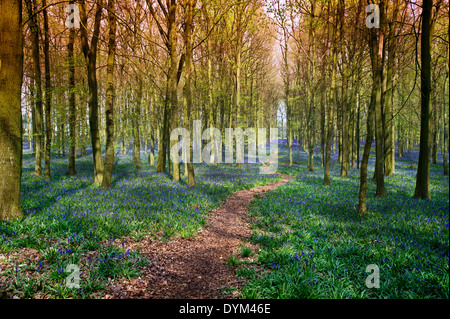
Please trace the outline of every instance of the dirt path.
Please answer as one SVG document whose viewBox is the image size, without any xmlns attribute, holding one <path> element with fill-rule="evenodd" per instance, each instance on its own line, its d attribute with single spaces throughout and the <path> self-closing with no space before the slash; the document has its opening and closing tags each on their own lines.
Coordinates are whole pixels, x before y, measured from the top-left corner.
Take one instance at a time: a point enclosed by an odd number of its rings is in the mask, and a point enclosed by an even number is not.
<svg viewBox="0 0 450 319">
<path fill-rule="evenodd" d="M 108 287 L 106 298 L 161 298 L 179 299 L 178 298 L 196 299 L 233 298 L 232 294 L 224 294 L 222 287 L 227 287 L 236 282 L 236 278 L 231 268 L 226 265 L 228 257 L 239 252 L 239 245 L 245 242 L 251 234 L 249 217 L 246 213 L 249 205 L 253 198 L 261 193 L 270 191 L 293 178 L 286 175 L 280 174 L 284 179 L 265 186 L 260 186 L 247 190 L 238 191 L 226 200 L 222 206 L 212 211 L 208 217 L 206 227 L 200 230 L 197 237 L 191 238 L 180 238 L 168 242 L 154 241 L 148 238 L 143 239 L 139 242 L 127 241 L 125 246 L 134 250 L 139 246 L 143 255 L 153 262 L 145 268 L 141 277 L 129 281 L 112 281 Z"/>
</svg>

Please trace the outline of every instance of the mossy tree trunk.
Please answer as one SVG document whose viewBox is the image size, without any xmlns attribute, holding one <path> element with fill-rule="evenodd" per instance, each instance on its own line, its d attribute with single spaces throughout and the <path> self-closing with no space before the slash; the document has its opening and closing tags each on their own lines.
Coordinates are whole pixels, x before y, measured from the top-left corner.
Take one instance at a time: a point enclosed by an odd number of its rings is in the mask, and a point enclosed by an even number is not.
<svg viewBox="0 0 450 319">
<path fill-rule="evenodd" d="M 22 0 L 0 0 L 0 177 L 0 220 L 10 220 L 21 217 L 22 213 L 20 200 L 21 196 L 20 188 L 21 184 L 22 164 L 22 125 L 21 102 L 21 91 L 23 72 L 22 12 Z"/>
</svg>

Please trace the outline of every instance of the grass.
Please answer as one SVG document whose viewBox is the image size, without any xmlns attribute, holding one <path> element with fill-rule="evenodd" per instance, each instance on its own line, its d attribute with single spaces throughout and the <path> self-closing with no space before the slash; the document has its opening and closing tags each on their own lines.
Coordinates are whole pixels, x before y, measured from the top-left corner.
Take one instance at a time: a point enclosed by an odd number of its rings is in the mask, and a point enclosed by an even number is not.
<svg viewBox="0 0 450 319">
<path fill-rule="evenodd" d="M 347 179 L 338 178 L 340 167 L 333 153 L 331 186 L 323 187 L 323 171 L 316 156 L 315 172 L 306 171 L 306 153 L 294 151 L 294 166 L 285 165 L 288 157 L 285 145 L 282 140 L 278 172 L 296 177 L 286 184 L 254 200 L 249 211 L 253 218 L 251 242 L 260 246 L 256 251 L 249 245 L 241 245 L 239 254 L 227 258 L 227 264 L 236 268 L 236 275 L 249 279 L 240 294 L 246 298 L 448 298 L 449 276 L 449 178 L 443 176 L 441 165 L 431 165 L 430 180 L 431 201 L 413 200 L 416 168 L 410 166 L 417 161 L 417 149 L 397 161 L 395 176 L 385 178 L 387 197 L 374 199 L 375 181 L 369 180 L 367 205 L 370 215 L 358 218 L 356 211 L 359 186 L 359 171 L 351 168 Z M 32 176 L 34 160 L 29 152 L 25 152 L 22 182 L 22 206 L 24 218 L 11 222 L 0 222 L 0 293 L 21 298 L 101 298 L 109 279 L 138 277 L 141 269 L 152 262 L 139 252 L 124 247 L 122 238 L 128 236 L 138 241 L 147 236 L 163 241 L 174 237 L 194 237 L 205 222 L 206 215 L 233 192 L 279 180 L 277 176 L 260 174 L 258 165 L 244 165 L 241 169 L 224 163 L 219 166 L 195 165 L 196 188 L 188 188 L 185 182 L 173 182 L 166 174 L 159 174 L 144 161 L 141 171 L 133 168 L 131 156 L 118 156 L 112 190 L 103 190 L 92 185 L 92 159 L 90 155 L 77 159 L 77 176 L 66 176 L 68 157 L 52 155 L 52 181 Z M 366 288 L 367 275 L 366 266 L 376 264 L 380 271 L 380 288 Z M 77 265 L 81 273 L 80 288 L 69 288 L 65 283 L 71 271 L 66 271 L 71 264 Z M 373 153 L 369 163 L 369 177 L 373 174 Z"/>
<path fill-rule="evenodd" d="M 139 276 L 139 269 L 149 262 L 137 251 L 116 250 L 122 237 L 130 236 L 138 241 L 148 235 L 160 240 L 166 240 L 175 236 L 184 238 L 196 236 L 197 231 L 204 225 L 207 213 L 220 205 L 223 200 L 238 190 L 265 184 L 278 180 L 279 176 L 258 174 L 259 166 L 255 164 L 237 168 L 229 164 L 223 164 L 219 166 L 195 165 L 196 186 L 190 189 L 183 180 L 181 183 L 172 181 L 166 174 L 158 173 L 143 160 L 142 170 L 138 170 L 132 166 L 132 156 L 119 155 L 113 177 L 113 189 L 106 190 L 93 186 L 93 168 L 91 155 L 76 159 L 77 176 L 66 176 L 68 158 L 52 154 L 52 181 L 34 177 L 34 159 L 29 152 L 24 152 L 21 200 L 24 218 L 11 222 L 0 222 L 0 272 L 3 278 L 0 282 L 0 290 L 7 291 L 9 297 L 32 298 L 99 298 L 109 278 Z M 66 288 L 65 281 L 69 274 L 65 270 L 68 264 L 77 264 L 82 271 L 80 289 Z"/>
<path fill-rule="evenodd" d="M 385 178 L 387 196 L 383 198 L 374 198 L 376 182 L 369 179 L 368 200 L 367 204 L 370 215 L 359 218 L 356 213 L 359 185 L 359 170 L 351 169 L 347 179 L 339 178 L 339 162 L 332 162 L 332 182 L 330 187 L 323 187 L 323 170 L 317 160 L 315 172 L 308 172 L 305 165 L 278 165 L 281 171 L 295 177 L 295 179 L 254 201 L 250 213 L 254 219 L 252 242 L 259 245 L 258 264 L 264 270 L 256 274 L 254 264 L 249 264 L 237 270 L 237 274 L 249 279 L 242 291 L 243 298 L 382 298 L 449 298 L 449 178 L 442 174 L 442 165 L 431 165 L 430 182 L 432 201 L 417 200 L 412 198 L 415 185 L 415 169 L 411 168 L 412 160 L 416 153 L 402 159 L 397 159 L 395 176 Z M 372 263 L 379 267 L 380 288 L 366 288 L 366 279 L 371 273 L 366 271 L 366 267 Z M 306 162 L 305 154 L 296 155 L 298 162 Z M 373 165 L 370 165 L 369 176 L 373 173 Z"/>
</svg>

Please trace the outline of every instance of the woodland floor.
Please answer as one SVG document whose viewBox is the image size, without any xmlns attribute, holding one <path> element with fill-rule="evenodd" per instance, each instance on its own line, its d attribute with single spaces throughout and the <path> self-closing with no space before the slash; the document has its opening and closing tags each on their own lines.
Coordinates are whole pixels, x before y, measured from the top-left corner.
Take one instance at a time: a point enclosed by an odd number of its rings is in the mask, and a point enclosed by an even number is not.
<svg viewBox="0 0 450 319">
<path fill-rule="evenodd" d="M 236 277 L 231 267 L 227 266 L 228 257 L 239 253 L 239 247 L 245 244 L 255 250 L 257 246 L 250 243 L 248 239 L 252 232 L 249 228 L 251 222 L 247 212 L 250 202 L 260 194 L 271 191 L 277 187 L 288 182 L 292 177 L 280 173 L 282 180 L 263 186 L 258 186 L 250 189 L 238 191 L 224 201 L 221 207 L 213 210 L 208 217 L 206 226 L 199 231 L 197 236 L 192 238 L 179 238 L 168 241 L 159 241 L 146 237 L 137 242 L 132 238 L 125 239 L 124 245 L 129 248 L 140 251 L 151 263 L 142 269 L 140 277 L 130 280 L 112 280 L 108 286 L 104 298 L 109 299 L 127 298 L 125 299 L 142 298 L 197 299 L 234 298 L 239 297 L 239 287 L 244 281 Z M 236 288 L 230 290 L 230 286 Z"/>
<path fill-rule="evenodd" d="M 332 154 L 331 187 L 323 188 L 323 170 L 317 155 L 314 172 L 307 171 L 307 152 L 297 150 L 294 154 L 294 166 L 288 166 L 288 152 L 285 140 L 280 140 L 278 174 L 260 174 L 260 166 L 247 164 L 240 168 L 230 165 L 196 165 L 196 187 L 190 189 L 184 181 L 174 181 L 166 174 L 158 173 L 144 161 L 141 171 L 134 168 L 129 155 L 118 155 L 113 188 L 105 190 L 92 186 L 92 159 L 89 154 L 77 159 L 77 176 L 66 176 L 67 156 L 54 155 L 52 159 L 52 181 L 34 177 L 34 158 L 30 152 L 25 152 L 22 179 L 22 202 L 23 218 L 10 222 L 0 222 L 0 299 L 215 299 L 241 298 L 246 299 L 373 299 L 448 298 L 448 177 L 442 173 L 442 157 L 438 157 L 438 164 L 430 164 L 430 186 L 432 201 L 413 200 L 418 147 L 397 160 L 395 175 L 385 178 L 387 197 L 374 198 L 376 182 L 369 179 L 367 205 L 370 215 L 362 218 L 355 215 L 359 188 L 359 170 L 351 168 L 347 179 L 339 178 L 340 164 L 336 154 Z M 383 275 L 381 289 L 368 289 L 365 284 L 368 264 L 378 264 Z M 80 267 L 79 287 L 69 287 L 70 265 Z M 368 171 L 370 177 L 373 173 L 375 154 L 371 154 Z"/>
</svg>

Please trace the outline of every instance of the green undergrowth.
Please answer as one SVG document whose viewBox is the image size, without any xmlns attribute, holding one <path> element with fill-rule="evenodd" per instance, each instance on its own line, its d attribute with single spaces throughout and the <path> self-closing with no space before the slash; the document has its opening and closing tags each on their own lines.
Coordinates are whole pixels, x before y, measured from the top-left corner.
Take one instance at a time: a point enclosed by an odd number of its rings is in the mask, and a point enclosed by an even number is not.
<svg viewBox="0 0 450 319">
<path fill-rule="evenodd" d="M 339 178 L 339 163 L 333 161 L 331 186 L 323 187 L 323 169 L 318 166 L 314 172 L 309 172 L 305 165 L 281 166 L 284 173 L 297 177 L 288 183 L 253 201 L 250 211 L 253 221 L 251 243 L 259 244 L 260 250 L 257 254 L 257 262 L 239 264 L 237 274 L 246 278 L 247 282 L 241 292 L 244 298 L 338 298 L 378 298 L 382 299 L 415 298 L 449 298 L 449 176 L 442 176 L 442 165 L 431 165 L 430 186 L 432 197 L 431 201 L 412 199 L 415 183 L 415 170 L 408 159 L 401 159 L 397 162 L 395 175 L 385 178 L 387 196 L 383 198 L 374 198 L 376 183 L 369 178 L 367 206 L 369 214 L 363 217 L 357 217 L 359 182 L 359 170 L 351 169 L 348 178 Z M 376 265 L 379 270 L 379 288 L 369 288 L 365 282 L 375 283 L 372 270 L 366 269 L 370 265 Z M 374 174 L 372 166 L 368 175 Z"/>
</svg>

